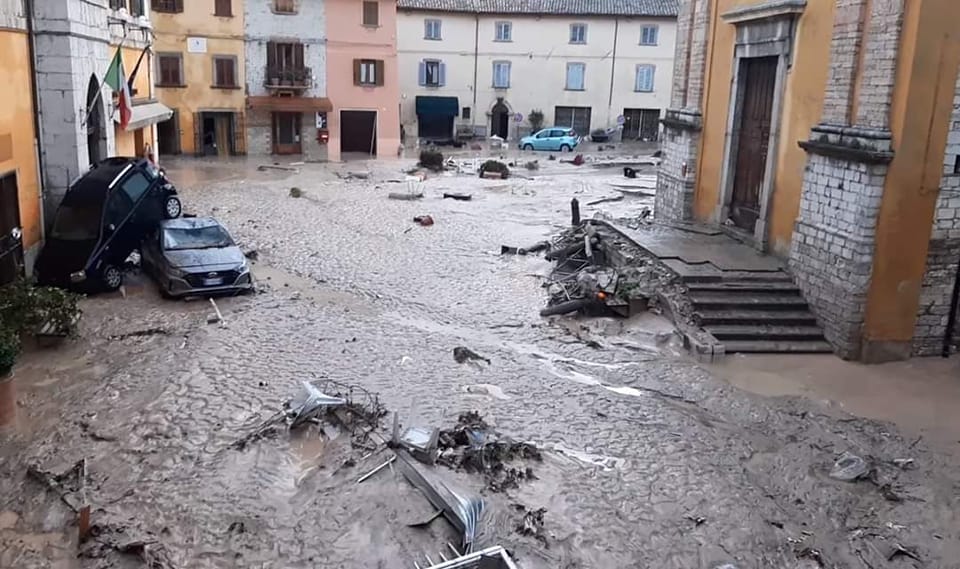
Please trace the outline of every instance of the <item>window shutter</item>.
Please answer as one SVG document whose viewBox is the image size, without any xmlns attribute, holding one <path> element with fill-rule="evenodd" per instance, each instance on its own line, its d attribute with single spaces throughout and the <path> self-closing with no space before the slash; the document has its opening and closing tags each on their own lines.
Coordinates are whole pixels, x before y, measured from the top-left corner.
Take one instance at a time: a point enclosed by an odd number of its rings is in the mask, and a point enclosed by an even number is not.
<svg viewBox="0 0 960 569">
<path fill-rule="evenodd" d="M 277 67 L 277 47 L 276 43 L 271 41 L 267 45 L 267 65 L 268 69 L 275 70 Z"/>
<path fill-rule="evenodd" d="M 421 87 L 426 85 L 426 61 L 420 61 L 418 68 L 418 83 Z"/>
<path fill-rule="evenodd" d="M 384 60 L 375 60 L 375 84 L 378 86 L 384 86 Z"/>
<path fill-rule="evenodd" d="M 439 62 L 438 64 L 439 86 L 445 86 L 445 78 L 446 68 L 445 63 Z"/>
<path fill-rule="evenodd" d="M 304 44 L 300 43 L 295 44 L 295 49 L 294 54 L 295 62 L 294 69 L 300 69 L 304 67 Z"/>
<path fill-rule="evenodd" d="M 353 79 L 355 85 L 360 85 L 361 73 L 361 60 L 357 59 L 353 59 Z"/>
</svg>

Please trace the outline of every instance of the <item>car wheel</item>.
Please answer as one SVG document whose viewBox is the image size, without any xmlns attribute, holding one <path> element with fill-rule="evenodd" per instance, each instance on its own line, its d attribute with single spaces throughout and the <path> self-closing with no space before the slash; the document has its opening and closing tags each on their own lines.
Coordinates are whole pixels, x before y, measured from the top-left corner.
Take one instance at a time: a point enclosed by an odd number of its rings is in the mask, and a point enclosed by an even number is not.
<svg viewBox="0 0 960 569">
<path fill-rule="evenodd" d="M 182 205 L 180 200 L 175 196 L 168 196 L 164 203 L 164 216 L 168 219 L 172 219 L 180 217 L 182 210 Z"/>
<path fill-rule="evenodd" d="M 528 143 L 528 144 L 523 145 L 522 150 L 529 151 L 535 150 L 534 149 L 533 145 Z"/>
<path fill-rule="evenodd" d="M 567 144 L 562 144 L 560 147 L 560 151 L 563 152 L 569 152 L 571 151 L 571 147 Z"/>
<path fill-rule="evenodd" d="M 123 284 L 123 274 L 119 267 L 112 265 L 105 265 L 101 272 L 101 281 L 106 291 L 117 291 Z"/>
</svg>

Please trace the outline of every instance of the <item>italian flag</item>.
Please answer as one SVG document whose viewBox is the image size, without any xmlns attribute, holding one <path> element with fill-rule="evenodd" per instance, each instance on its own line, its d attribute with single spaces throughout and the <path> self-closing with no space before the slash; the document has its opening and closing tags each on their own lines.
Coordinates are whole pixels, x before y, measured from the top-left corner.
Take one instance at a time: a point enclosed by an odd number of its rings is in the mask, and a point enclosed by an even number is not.
<svg viewBox="0 0 960 569">
<path fill-rule="evenodd" d="M 120 115 L 120 123 L 121 129 L 126 129 L 130 121 L 132 113 L 132 105 L 129 87 L 124 71 L 121 51 L 119 47 L 106 73 L 104 81 L 114 92 L 118 94 L 118 108 Z"/>
</svg>

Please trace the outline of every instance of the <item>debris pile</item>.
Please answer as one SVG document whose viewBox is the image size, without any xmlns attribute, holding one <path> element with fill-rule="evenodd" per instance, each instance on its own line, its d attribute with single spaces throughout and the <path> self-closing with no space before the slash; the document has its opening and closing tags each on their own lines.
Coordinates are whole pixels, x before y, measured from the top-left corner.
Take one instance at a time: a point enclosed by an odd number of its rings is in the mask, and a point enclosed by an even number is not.
<svg viewBox="0 0 960 569">
<path fill-rule="evenodd" d="M 542 462 L 542 454 L 536 447 L 528 443 L 518 442 L 502 437 L 491 428 L 477 412 L 469 412 L 460 415 L 457 423 L 453 428 L 439 431 L 438 445 L 440 452 L 437 463 L 454 469 L 483 475 L 488 489 L 497 492 L 518 488 L 520 481 L 536 479 L 532 467 L 511 466 L 507 463 L 526 460 Z"/>
</svg>

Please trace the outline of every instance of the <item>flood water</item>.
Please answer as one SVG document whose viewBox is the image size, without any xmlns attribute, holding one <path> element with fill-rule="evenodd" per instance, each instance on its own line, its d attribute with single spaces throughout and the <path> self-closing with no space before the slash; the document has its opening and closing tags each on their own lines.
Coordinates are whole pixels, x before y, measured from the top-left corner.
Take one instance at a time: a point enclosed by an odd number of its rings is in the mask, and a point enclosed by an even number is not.
<svg viewBox="0 0 960 569">
<path fill-rule="evenodd" d="M 422 530 L 407 526 L 433 512 L 425 499 L 395 468 L 386 468 L 361 484 L 356 481 L 390 455 L 353 447 L 349 434 L 327 427 L 265 437 L 239 450 L 230 447 L 298 393 L 301 380 L 329 379 L 377 392 L 387 410 L 419 424 L 450 426 L 461 412 L 477 410 L 500 432 L 544 449 L 544 462 L 529 464 L 537 478 L 504 493 L 489 492 L 481 477 L 436 467 L 445 482 L 488 499 L 489 514 L 482 531 L 483 544 L 507 546 L 522 568 L 611 568 L 818 567 L 814 549 L 827 567 L 884 567 L 895 543 L 917 550 L 926 567 L 949 567 L 960 558 L 959 471 L 956 455 L 892 424 L 826 409 L 816 398 L 763 396 L 742 390 L 686 356 L 668 321 L 652 313 L 632 321 L 540 319 L 549 264 L 538 256 L 499 256 L 500 245 L 525 246 L 551 237 L 568 224 L 571 196 L 583 204 L 617 194 L 624 179 L 615 168 L 574 167 L 541 158 L 541 168 L 501 181 L 449 174 L 411 183 L 402 171 L 411 161 L 302 166 L 300 172 L 257 171 L 255 161 L 206 164 L 187 161 L 168 165 L 168 174 L 180 187 L 186 212 L 220 218 L 245 250 L 255 250 L 260 294 L 217 300 L 225 322 L 208 325 L 209 302 L 164 301 L 145 277 L 131 274 L 124 293 L 86 299 L 79 337 L 59 347 L 25 354 L 17 370 L 18 417 L 0 436 L 0 567 L 145 567 L 140 558 L 108 548 L 78 556 L 76 517 L 57 493 L 26 474 L 29 466 L 60 474 L 85 457 L 89 471 L 86 494 L 101 541 L 155 540 L 178 568 L 422 567 L 458 535 L 443 519 Z M 846 451 L 868 458 L 877 466 L 876 481 L 840 482 L 827 477 L 835 459 Z M 652 204 L 652 196 L 639 195 L 583 208 L 583 215 L 635 216 Z M 545 509 L 543 542 L 517 532 L 519 506 Z M 489 364 L 458 364 L 451 354 L 462 345 L 491 360 Z M 389 200 L 388 192 L 422 192 L 422 201 Z M 443 192 L 471 193 L 472 201 L 442 199 Z M 437 223 L 422 228 L 411 219 L 429 213 Z M 911 457 L 915 468 L 901 469 L 891 461 Z M 915 561 L 900 556 L 888 566 L 908 566 Z M 369 169 L 367 179 L 349 178 L 348 173 Z M 126 336 L 152 327 L 163 333 Z M 382 421 L 386 437 L 393 414 Z"/>
</svg>

